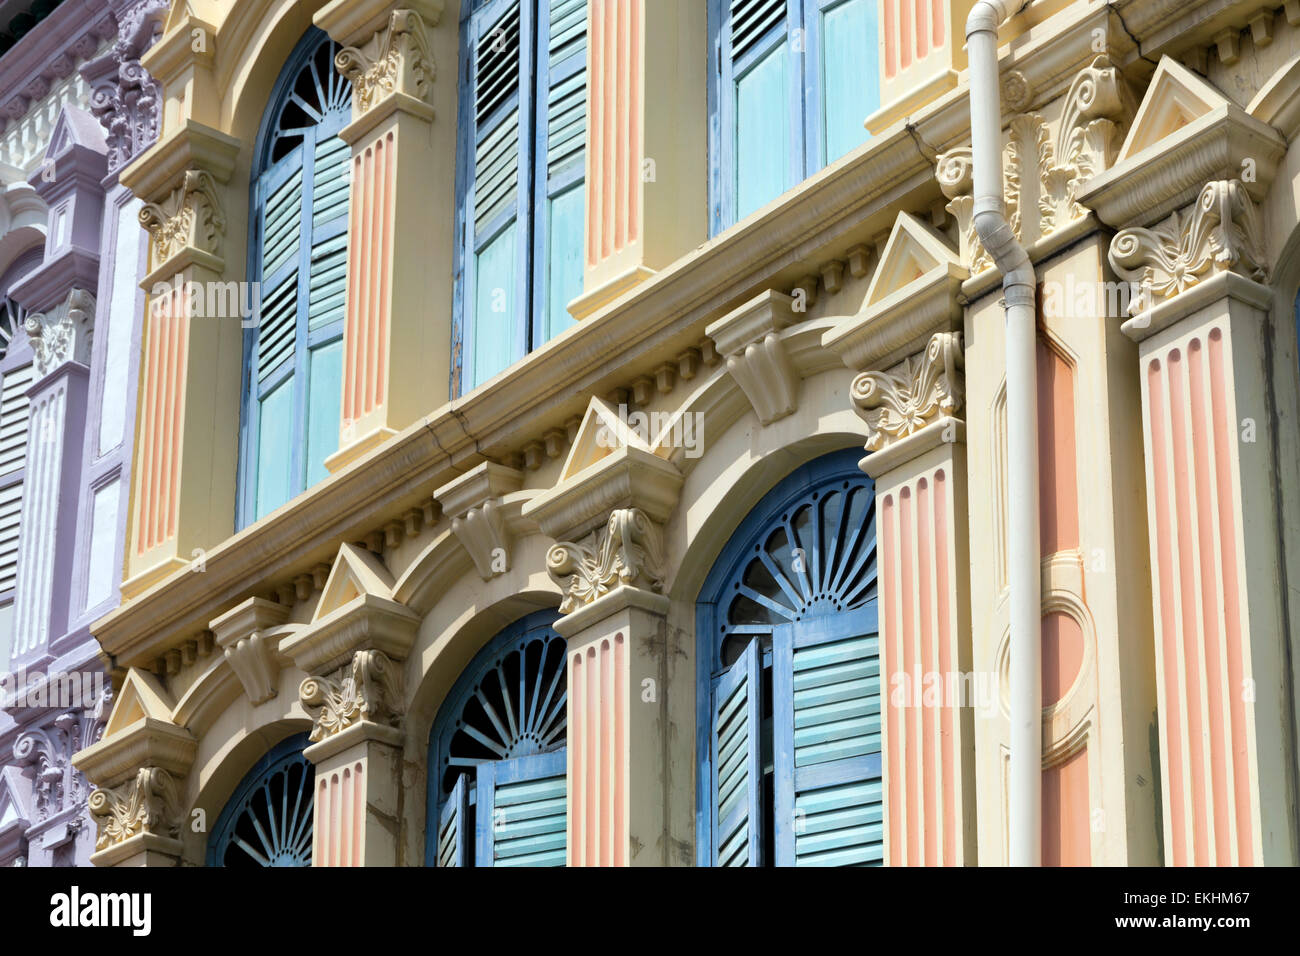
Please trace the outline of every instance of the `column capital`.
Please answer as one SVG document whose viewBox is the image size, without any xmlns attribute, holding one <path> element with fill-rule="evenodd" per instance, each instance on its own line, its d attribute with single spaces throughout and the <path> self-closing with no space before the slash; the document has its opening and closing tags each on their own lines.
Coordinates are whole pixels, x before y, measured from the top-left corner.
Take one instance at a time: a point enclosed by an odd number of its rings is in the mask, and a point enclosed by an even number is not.
<svg viewBox="0 0 1300 956">
<path fill-rule="evenodd" d="M 38 380 L 48 375 L 65 363 L 74 362 L 88 366 L 90 362 L 91 340 L 96 304 L 92 294 L 81 288 L 73 288 L 63 302 L 46 312 L 29 314 L 24 321 L 24 326 L 33 349 L 34 363 Z"/>
<path fill-rule="evenodd" d="M 89 808 L 99 827 L 92 863 L 101 866 L 111 866 L 144 853 L 147 857 L 162 856 L 160 863 L 175 862 L 182 850 L 179 835 L 184 813 L 176 780 L 168 771 L 159 767 L 141 767 L 131 778 L 115 787 L 97 789 L 89 797 Z"/>
<path fill-rule="evenodd" d="M 181 180 L 162 201 L 144 204 L 139 213 L 140 224 L 150 233 L 149 273 L 144 282 L 146 288 L 167 276 L 181 271 L 191 265 L 201 266 L 219 274 L 224 271 L 223 247 L 226 219 L 213 174 L 204 169 L 190 168 L 185 171 Z"/>
<path fill-rule="evenodd" d="M 404 8 L 391 11 L 384 27 L 356 45 L 345 46 L 335 57 L 336 68 L 353 86 L 353 122 L 339 135 L 351 144 L 360 140 L 383 119 L 399 109 L 430 121 L 434 115 L 430 102 L 436 66 L 431 53 L 426 21 L 417 10 Z"/>
<path fill-rule="evenodd" d="M 1136 294 L 1130 296 L 1128 311 L 1131 317 L 1121 326 L 1126 335 L 1139 342 L 1178 321 L 1212 291 L 1204 287 L 1217 275 L 1228 274 L 1245 281 L 1225 283 L 1222 287 L 1261 301 L 1255 303 L 1265 308 L 1272 297 L 1266 286 L 1269 270 L 1257 205 L 1240 179 L 1207 182 L 1192 206 L 1171 212 L 1168 217 L 1151 228 L 1135 227 L 1120 230 L 1111 241 L 1108 257 L 1114 270 L 1132 283 Z M 1251 285 L 1258 290 L 1253 296 L 1247 290 Z"/>
<path fill-rule="evenodd" d="M 309 739 L 315 743 L 337 735 L 356 725 L 366 724 L 393 727 L 400 721 L 404 707 L 401 670 L 399 666 L 380 649 L 367 649 L 355 652 L 350 663 L 328 676 L 309 677 L 300 684 L 299 697 L 305 709 L 318 709 Z"/>
<path fill-rule="evenodd" d="M 547 572 L 565 593 L 559 612 L 566 614 L 590 605 L 615 591 L 630 588 L 654 593 L 661 592 L 665 574 L 665 559 L 661 527 L 637 507 L 613 510 L 603 530 L 594 533 L 583 543 L 561 541 L 547 552 Z"/>
</svg>

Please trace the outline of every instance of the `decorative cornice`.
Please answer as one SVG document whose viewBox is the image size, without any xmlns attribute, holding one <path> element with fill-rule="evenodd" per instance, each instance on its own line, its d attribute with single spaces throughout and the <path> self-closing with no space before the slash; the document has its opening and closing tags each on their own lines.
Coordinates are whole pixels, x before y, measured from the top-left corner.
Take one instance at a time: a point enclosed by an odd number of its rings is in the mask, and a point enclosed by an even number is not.
<svg viewBox="0 0 1300 956">
<path fill-rule="evenodd" d="M 289 614 L 289 607 L 254 596 L 209 624 L 216 644 L 222 648 L 225 658 L 240 681 L 251 703 L 258 706 L 276 695 L 280 665 L 277 653 L 278 638 L 266 632 L 285 623 Z"/>
<path fill-rule="evenodd" d="M 1154 228 L 1129 228 L 1116 233 L 1109 248 L 1109 259 L 1116 272 L 1138 286 L 1138 293 L 1129 303 L 1129 314 L 1136 316 L 1152 308 L 1158 301 L 1175 297 L 1216 272 L 1231 271 L 1261 283 L 1267 281 L 1268 265 L 1256 206 L 1239 180 L 1223 180 L 1206 184 L 1191 210 L 1175 211 Z"/>
<path fill-rule="evenodd" d="M 360 650 L 353 656 L 350 664 L 328 677 L 309 677 L 300 684 L 299 694 L 302 704 L 309 709 L 319 708 L 309 740 L 317 742 L 361 721 L 393 725 L 398 723 L 403 709 L 402 676 L 399 667 L 379 649 Z"/>
<path fill-rule="evenodd" d="M 226 221 L 218 196 L 215 178 L 207 170 L 191 169 L 185 172 L 182 183 L 164 202 L 144 204 L 139 213 L 139 222 L 150 232 L 150 272 L 156 271 L 181 254 L 183 250 L 190 248 L 219 260 Z"/>
<path fill-rule="evenodd" d="M 547 554 L 547 571 L 565 593 L 559 612 L 567 614 L 622 586 L 634 587 L 656 592 L 661 590 L 665 573 L 662 534 L 658 525 L 639 509 L 630 508 L 613 511 L 602 532 L 593 535 L 595 540 L 590 544 L 559 542 Z"/>
<path fill-rule="evenodd" d="M 418 13 L 408 8 L 392 11 L 386 29 L 375 34 L 363 47 L 346 46 L 335 57 L 335 67 L 353 85 L 354 117 L 367 113 L 383 98 L 396 93 L 404 94 L 425 103 L 429 101 L 436 70 L 430 51 L 425 23 Z"/>
<path fill-rule="evenodd" d="M 89 809 L 100 825 L 95 850 L 100 851 L 146 833 L 171 839 L 178 837 L 183 816 L 178 788 L 174 779 L 166 770 L 156 767 L 141 767 L 131 780 L 111 789 L 98 789 L 89 796 Z"/>
<path fill-rule="evenodd" d="M 92 345 L 95 305 L 94 297 L 84 289 L 74 288 L 60 306 L 46 313 L 31 313 L 25 319 L 24 326 L 33 351 L 34 363 L 38 377 L 44 377 L 66 362 L 73 361 L 89 366 Z"/>
<path fill-rule="evenodd" d="M 879 451 L 892 441 L 907 437 L 940 416 L 950 416 L 963 406 L 964 398 L 962 335 L 956 332 L 942 332 L 933 336 L 924 352 L 907 358 L 898 366 L 888 371 L 869 371 L 856 376 L 851 387 L 851 401 L 868 426 L 868 439 L 864 448 L 869 452 Z"/>
</svg>

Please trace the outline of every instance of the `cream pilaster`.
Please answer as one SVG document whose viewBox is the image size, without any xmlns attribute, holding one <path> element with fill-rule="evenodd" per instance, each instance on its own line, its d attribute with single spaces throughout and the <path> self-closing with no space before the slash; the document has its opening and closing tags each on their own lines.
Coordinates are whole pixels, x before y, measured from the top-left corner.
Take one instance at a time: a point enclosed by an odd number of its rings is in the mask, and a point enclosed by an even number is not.
<svg viewBox="0 0 1300 956">
<path fill-rule="evenodd" d="M 880 654 L 885 792 L 885 863 L 893 865 L 969 865 L 975 863 L 974 702 L 965 698 L 971 666 L 966 477 L 963 352 L 956 293 L 966 273 L 955 252 L 942 237 L 908 213 L 899 214 L 860 312 L 826 333 L 822 341 L 860 374 L 853 381 L 850 400 L 869 428 L 862 469 L 875 480 L 876 523 L 880 592 Z"/>
<path fill-rule="evenodd" d="M 313 852 L 313 866 L 396 866 L 400 839 L 402 731 L 400 727 L 404 713 L 404 682 L 402 666 L 414 641 L 420 617 L 392 599 L 393 579 L 377 555 L 346 543 L 340 550 L 310 624 L 280 642 L 280 651 L 309 676 L 300 685 L 299 698 L 314 720 L 306 756 L 316 767 Z"/>
<path fill-rule="evenodd" d="M 675 641 L 666 621 L 670 601 L 662 592 L 666 571 L 661 527 L 675 507 L 683 479 L 675 466 L 638 445 L 620 444 L 614 411 L 593 399 L 556 487 L 534 498 L 523 511 L 557 542 L 547 553 L 547 570 L 564 593 L 556 629 L 567 641 L 568 724 L 567 803 L 568 866 L 666 865 L 669 861 L 667 750 L 671 724 L 686 725 L 670 705 L 668 671 Z"/>
<path fill-rule="evenodd" d="M 586 220 L 583 294 L 569 306 L 574 317 L 585 318 L 704 241 L 707 235 L 706 102 L 701 92 L 706 88 L 706 58 L 692 54 L 706 34 L 706 5 L 695 0 L 588 0 L 588 80 L 586 170 Z"/>
<path fill-rule="evenodd" d="M 439 29 L 443 0 L 335 0 L 317 13 L 313 20 L 343 46 L 335 65 L 353 85 L 353 119 L 339 134 L 352 145 L 340 449 L 325 462 L 331 471 L 338 470 L 445 401 L 449 369 L 451 271 L 435 264 L 450 262 L 456 127 L 455 23 Z M 439 63 L 448 78 L 434 82 Z"/>
</svg>

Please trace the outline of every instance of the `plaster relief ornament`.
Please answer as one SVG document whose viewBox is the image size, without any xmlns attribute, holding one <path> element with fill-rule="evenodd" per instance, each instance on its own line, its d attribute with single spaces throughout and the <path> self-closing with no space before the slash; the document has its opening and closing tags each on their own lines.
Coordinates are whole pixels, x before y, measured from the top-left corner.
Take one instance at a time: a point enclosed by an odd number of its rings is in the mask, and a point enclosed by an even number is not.
<svg viewBox="0 0 1300 956">
<path fill-rule="evenodd" d="M 174 839 L 178 836 L 182 819 L 176 783 L 167 771 L 156 767 L 139 768 L 135 777 L 115 788 L 95 790 L 89 798 L 90 813 L 97 818 L 100 826 L 95 849 L 102 850 L 145 832 Z"/>
<path fill-rule="evenodd" d="M 435 73 L 435 66 L 429 51 L 425 24 L 418 14 L 410 10 L 396 10 L 391 15 L 388 27 L 382 34 L 376 34 L 364 48 L 346 47 L 336 55 L 335 65 L 339 72 L 352 83 L 357 113 L 365 114 L 381 99 L 395 92 L 402 92 L 422 101 L 428 102 Z"/>
<path fill-rule="evenodd" d="M 1217 271 L 1233 271 L 1259 282 L 1268 281 L 1267 261 L 1257 211 L 1243 184 L 1236 179 L 1207 183 L 1191 210 L 1176 211 L 1154 228 L 1129 228 L 1118 232 L 1111 242 L 1108 259 L 1119 274 L 1138 285 L 1139 291 L 1129 304 L 1129 314 L 1136 316 L 1155 305 L 1157 301 L 1175 296 Z"/>
<path fill-rule="evenodd" d="M 224 235 L 225 223 L 213 176 L 205 170 L 191 169 L 185 171 L 182 183 L 163 203 L 148 203 L 139 211 L 139 222 L 152 236 L 151 267 L 156 268 L 182 251 L 187 245 L 211 255 L 219 255 L 221 239 Z"/>
<path fill-rule="evenodd" d="M 304 707 L 320 709 L 309 737 L 313 743 L 333 735 L 362 720 L 378 723 L 396 724 L 402 710 L 401 673 L 398 665 L 376 648 L 356 652 L 349 666 L 341 669 L 331 677 L 309 677 L 300 684 L 299 695 Z"/>
<path fill-rule="evenodd" d="M 100 57 L 82 67 L 81 72 L 91 87 L 90 110 L 106 131 L 108 169 L 110 173 L 120 169 L 157 139 L 161 99 L 161 85 L 140 65 L 139 56 L 153 44 L 162 31 L 162 22 L 168 7 L 168 0 L 106 0 L 113 9 L 118 25 L 117 38 L 111 48 Z"/>
<path fill-rule="evenodd" d="M 565 593 L 559 612 L 566 614 L 623 585 L 659 591 L 664 579 L 664 553 L 660 529 L 644 512 L 636 508 L 614 510 L 594 547 L 566 542 L 557 543 L 547 553 L 547 571 Z"/>
<path fill-rule="evenodd" d="M 24 319 L 24 326 L 33 350 L 34 362 L 38 376 L 44 376 L 66 362 L 74 360 L 89 365 L 91 350 L 95 300 L 91 294 L 82 289 L 73 289 L 63 304 L 47 313 L 31 313 Z"/>
<path fill-rule="evenodd" d="M 964 402 L 962 333 L 945 332 L 935 334 L 930 340 L 925 351 L 909 357 L 892 370 L 863 372 L 855 378 L 851 387 L 851 399 L 868 426 L 869 436 L 864 449 L 872 452 L 880 450 L 890 441 L 906 437 L 928 424 L 934 418 L 955 413 Z"/>
<path fill-rule="evenodd" d="M 25 731 L 16 739 L 13 751 L 14 762 L 20 767 L 27 767 L 33 782 L 36 822 L 41 822 L 69 807 L 79 804 L 86 791 L 85 777 L 71 764 L 73 754 L 95 742 L 96 733 L 102 733 L 102 723 L 98 723 L 92 715 L 82 716 L 70 711 L 58 715 L 50 724 Z"/>
</svg>

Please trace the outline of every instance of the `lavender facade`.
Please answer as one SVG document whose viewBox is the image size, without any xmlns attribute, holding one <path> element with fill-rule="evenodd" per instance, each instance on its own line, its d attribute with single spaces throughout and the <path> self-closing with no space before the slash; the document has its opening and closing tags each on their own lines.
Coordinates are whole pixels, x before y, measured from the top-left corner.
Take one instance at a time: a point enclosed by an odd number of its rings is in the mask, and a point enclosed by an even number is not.
<svg viewBox="0 0 1300 956">
<path fill-rule="evenodd" d="M 118 604 L 128 503 L 143 293 L 140 288 L 145 236 L 138 223 L 140 204 L 118 180 L 119 170 L 157 138 L 160 91 L 138 60 L 160 32 L 166 0 L 40 0 L 0 8 L 9 20 L 10 46 L 0 38 L 0 183 L 0 690 L 0 866 L 85 865 L 95 842 L 86 807 L 90 789 L 69 758 L 101 736 L 113 698 L 89 624 Z"/>
</svg>

